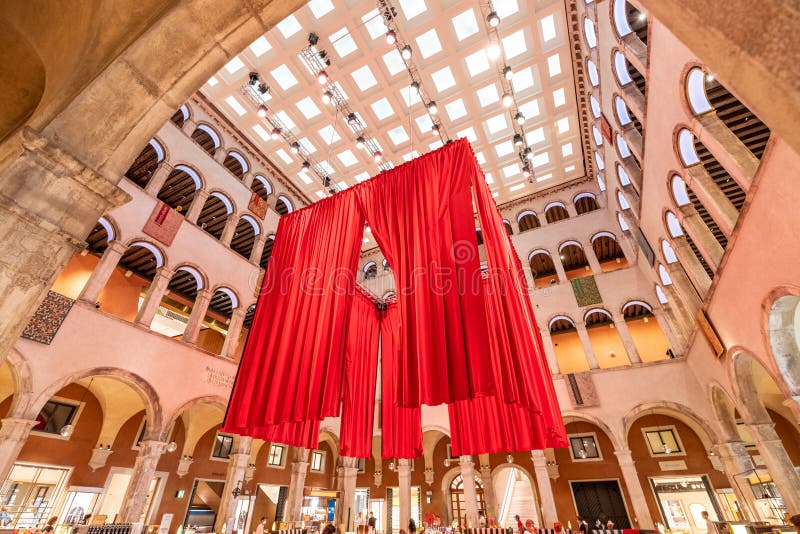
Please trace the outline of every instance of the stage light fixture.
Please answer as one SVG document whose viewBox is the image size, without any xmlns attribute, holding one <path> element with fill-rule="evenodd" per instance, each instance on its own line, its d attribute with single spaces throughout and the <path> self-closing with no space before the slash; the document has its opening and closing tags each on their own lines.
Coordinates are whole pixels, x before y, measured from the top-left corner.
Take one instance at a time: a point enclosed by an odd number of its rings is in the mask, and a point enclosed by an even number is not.
<svg viewBox="0 0 800 534">
<path fill-rule="evenodd" d="M 323 70 L 318 73 L 317 79 L 319 83 L 323 85 L 327 83 L 328 79 L 327 71 Z"/>
<path fill-rule="evenodd" d="M 257 113 L 258 117 L 262 118 L 262 119 L 266 117 L 268 113 L 267 107 L 262 104 L 260 105 L 259 105 L 257 109 Z"/>
<path fill-rule="evenodd" d="M 496 27 L 498 26 L 500 22 L 500 18 L 496 11 L 491 11 L 487 17 L 487 21 L 491 27 Z"/>
<path fill-rule="evenodd" d="M 309 169 L 311 165 L 310 164 L 307 160 L 304 160 L 302 164 L 302 167 L 307 170 L 308 169 Z"/>
<path fill-rule="evenodd" d="M 406 44 L 401 50 L 401 55 L 404 60 L 410 60 L 412 56 L 412 49 L 410 45 Z"/>
<path fill-rule="evenodd" d="M 415 81 L 413 81 L 410 86 L 411 86 L 412 90 L 413 88 L 418 95 L 420 92 L 420 86 L 419 82 Z"/>
<path fill-rule="evenodd" d="M 439 134 L 440 129 L 439 125 L 434 123 L 432 126 L 431 131 L 433 135 L 438 136 Z"/>
<path fill-rule="evenodd" d="M 263 94 L 267 94 L 271 91 L 270 90 L 269 86 L 265 83 L 263 83 L 263 82 L 259 84 L 258 90 L 260 94 L 265 95 Z"/>
<path fill-rule="evenodd" d="M 356 140 L 356 147 L 359 149 L 363 149 L 365 144 L 365 138 L 362 136 L 358 136 Z"/>
<path fill-rule="evenodd" d="M 523 138 L 521 134 L 515 134 L 513 138 L 513 142 L 515 146 L 519 147 L 523 145 L 524 143 Z"/>
<path fill-rule="evenodd" d="M 274 127 L 271 133 L 271 137 L 274 141 L 280 139 L 282 133 L 281 129 L 276 127 L 275 129 Z"/>
<path fill-rule="evenodd" d="M 392 30 L 390 28 L 385 35 L 387 44 L 392 45 L 394 45 L 397 41 L 397 37 L 396 33 Z"/>
<path fill-rule="evenodd" d="M 258 85 L 259 81 L 259 75 L 256 71 L 251 71 L 249 74 L 249 85 L 254 86 Z"/>
<path fill-rule="evenodd" d="M 507 108 L 511 107 L 514 101 L 513 96 L 509 93 L 505 93 L 502 97 L 502 102 L 503 106 Z"/>
<path fill-rule="evenodd" d="M 331 92 L 326 90 L 327 91 L 323 91 L 322 96 L 322 100 L 325 105 L 330 104 L 332 101 L 332 96 L 333 96 Z"/>
<path fill-rule="evenodd" d="M 513 71 L 510 66 L 505 66 L 503 69 L 503 74 L 506 79 L 510 81 L 512 80 L 514 75 Z"/>
<path fill-rule="evenodd" d="M 499 57 L 501 53 L 501 49 L 498 43 L 493 43 L 489 44 L 486 50 L 487 55 L 491 60 L 495 60 Z"/>
<path fill-rule="evenodd" d="M 428 109 L 429 113 L 433 115 L 437 114 L 438 110 L 438 109 L 437 105 L 435 101 L 430 101 L 428 105 Z"/>
<path fill-rule="evenodd" d="M 347 121 L 350 126 L 354 126 L 358 123 L 358 119 L 355 113 L 350 113 L 347 117 Z"/>
<path fill-rule="evenodd" d="M 523 175 L 525 178 L 529 178 L 531 176 L 531 172 L 530 167 L 526 165 L 526 166 L 523 167 Z"/>
<path fill-rule="evenodd" d="M 375 162 L 375 163 L 379 163 L 383 160 L 382 159 L 383 156 L 381 151 L 377 151 L 373 153 L 373 158 Z"/>
<path fill-rule="evenodd" d="M 290 149 L 293 154 L 298 154 L 299 152 L 300 147 L 299 143 L 295 141 L 296 142 L 292 142 L 290 146 Z"/>
<path fill-rule="evenodd" d="M 523 125 L 525 121 L 525 117 L 524 116 L 521 112 L 517 112 L 516 116 L 515 114 L 515 119 L 519 125 Z"/>
</svg>

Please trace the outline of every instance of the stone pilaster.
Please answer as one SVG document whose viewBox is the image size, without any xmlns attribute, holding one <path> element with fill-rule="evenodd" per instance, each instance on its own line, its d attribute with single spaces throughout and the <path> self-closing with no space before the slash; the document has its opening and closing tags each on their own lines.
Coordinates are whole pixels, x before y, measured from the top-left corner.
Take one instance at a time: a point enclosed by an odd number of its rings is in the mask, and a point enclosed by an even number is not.
<svg viewBox="0 0 800 534">
<path fill-rule="evenodd" d="M 195 191 L 194 197 L 189 208 L 185 213 L 185 219 L 189 222 L 196 224 L 199 216 L 210 194 L 208 191 L 203 190 Z"/>
<path fill-rule="evenodd" d="M 787 509 L 792 510 L 800 510 L 800 477 L 797 473 L 791 460 L 787 453 L 781 440 L 774 429 L 774 422 L 746 423 L 747 427 L 755 441 L 759 452 L 775 484 L 780 492 Z"/>
<path fill-rule="evenodd" d="M 594 352 L 585 324 L 581 321 L 575 323 L 576 330 L 582 345 L 590 369 L 595 369 L 600 368 Z"/>
<path fill-rule="evenodd" d="M 166 292 L 174 272 L 163 266 L 156 271 L 153 279 L 135 319 L 135 323 L 145 326 L 149 328 L 159 308 L 162 299 Z"/>
<path fill-rule="evenodd" d="M 627 449 L 615 450 L 614 453 L 617 457 L 620 468 L 622 472 L 625 485 L 627 489 L 634 515 L 633 522 L 633 527 L 651 530 L 654 529 L 653 521 L 646 501 L 644 492 L 632 456 L 631 451 Z"/>
<path fill-rule="evenodd" d="M 480 476 L 484 494 L 484 498 L 487 514 L 487 522 L 489 517 L 494 518 L 498 518 L 499 513 L 496 496 L 494 490 L 494 486 L 491 467 L 489 464 L 489 455 L 479 455 L 480 467 Z"/>
<path fill-rule="evenodd" d="M 21 450 L 28 438 L 33 427 L 37 424 L 37 420 L 32 420 L 12 417 L 2 418 L 0 426 L 0 484 L 7 479 L 16 460 Z"/>
<path fill-rule="evenodd" d="M 301 510 L 306 476 L 308 471 L 309 463 L 308 459 L 309 455 L 309 449 L 293 447 L 294 455 L 292 463 L 292 468 L 291 477 L 288 489 L 284 516 L 286 521 L 298 521 L 301 517 Z"/>
<path fill-rule="evenodd" d="M 471 456 L 463 455 L 459 457 L 459 466 L 463 485 L 466 520 L 466 525 L 460 525 L 464 528 L 477 528 L 479 525 L 477 492 L 475 482 L 475 473 L 474 464 Z M 459 518 L 459 522 L 462 522 L 464 518 Z"/>
<path fill-rule="evenodd" d="M 78 298 L 83 301 L 93 304 L 97 302 L 98 298 L 117 266 L 122 257 L 127 249 L 127 246 L 116 240 L 109 243 L 100 260 L 85 285 Z"/>
<path fill-rule="evenodd" d="M 540 450 L 535 450 L 530 452 L 533 460 L 534 470 L 540 503 L 543 516 L 540 527 L 544 528 L 548 528 L 554 524 L 557 520 L 557 513 L 547 461 L 544 451 Z"/>
<path fill-rule="evenodd" d="M 238 344 L 239 339 L 247 310 L 240 305 L 240 306 L 234 309 L 231 316 L 226 336 L 221 351 L 221 355 L 230 358 L 234 357 Z"/>
<path fill-rule="evenodd" d="M 408 527 L 411 516 L 411 461 L 408 459 L 398 459 L 397 465 L 399 488 L 399 521 L 400 529 L 408 532 Z"/>
<path fill-rule="evenodd" d="M 340 481 L 342 494 L 338 512 L 339 518 L 336 525 L 344 525 L 344 532 L 355 531 L 355 520 L 358 510 L 355 509 L 355 497 L 358 468 L 358 458 L 348 457 L 340 457 Z"/>
<path fill-rule="evenodd" d="M 551 374 L 560 374 L 560 369 L 549 329 L 545 324 L 540 330 L 543 345 Z"/>
<path fill-rule="evenodd" d="M 126 523 L 137 523 L 142 520 L 141 516 L 144 512 L 148 496 L 148 492 L 160 458 L 167 446 L 166 442 L 147 440 L 143 440 L 140 445 L 139 453 L 135 461 L 129 484 L 120 509 L 120 521 Z"/>
<path fill-rule="evenodd" d="M 204 288 L 197 292 L 194 304 L 187 324 L 184 332 L 183 341 L 192 344 L 196 342 L 212 296 L 210 289 Z"/>
<path fill-rule="evenodd" d="M 742 515 L 742 520 L 749 521 L 758 521 L 763 520 L 759 512 L 759 508 L 756 502 L 755 496 L 751 490 L 747 479 L 753 467 L 750 455 L 742 442 L 738 441 L 718 444 L 713 447 L 714 454 L 718 457 L 721 462 L 726 475 L 736 496 L 736 500 L 739 505 L 739 511 Z"/>
<path fill-rule="evenodd" d="M 624 318 L 615 316 L 614 315 L 613 320 L 615 327 L 624 347 L 631 364 L 636 364 L 642 361 L 637 348 L 631 335 Z"/>
<path fill-rule="evenodd" d="M 222 528 L 230 519 L 234 518 L 236 512 L 237 498 L 233 496 L 234 489 L 238 487 L 240 492 L 244 492 L 246 483 L 245 481 L 249 460 L 251 446 L 253 438 L 248 436 L 234 436 L 234 443 L 229 457 L 229 461 L 224 488 L 221 497 L 215 527 L 215 532 L 222 532 Z"/>
</svg>

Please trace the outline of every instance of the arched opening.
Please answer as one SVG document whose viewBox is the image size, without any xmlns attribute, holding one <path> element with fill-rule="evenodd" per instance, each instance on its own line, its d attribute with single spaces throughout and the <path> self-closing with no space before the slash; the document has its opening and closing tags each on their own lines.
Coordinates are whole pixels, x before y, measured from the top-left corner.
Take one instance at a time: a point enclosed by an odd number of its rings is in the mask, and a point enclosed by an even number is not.
<svg viewBox="0 0 800 534">
<path fill-rule="evenodd" d="M 99 219 L 86 238 L 87 248 L 72 257 L 53 283 L 50 290 L 72 299 L 77 299 L 97 266 L 111 241 L 118 240 L 119 236 L 113 224 L 104 216 Z"/>
<path fill-rule="evenodd" d="M 599 174 L 596 175 L 596 180 L 598 184 L 598 187 L 601 192 L 605 192 L 606 190 L 606 185 L 603 178 L 602 174 L 597 173 Z"/>
<path fill-rule="evenodd" d="M 581 245 L 577 242 L 573 241 L 569 241 L 562 244 L 559 248 L 560 259 L 566 274 L 567 279 L 570 280 L 590 275 L 591 270 Z"/>
<path fill-rule="evenodd" d="M 517 220 L 519 227 L 519 232 L 524 232 L 536 228 L 540 227 L 540 222 L 535 212 L 527 210 L 518 215 Z"/>
<path fill-rule="evenodd" d="M 593 115 L 595 119 L 600 118 L 601 112 L 601 108 L 598 100 L 594 95 L 590 95 L 590 104 Z"/>
<path fill-rule="evenodd" d="M 667 264 L 670 264 L 678 262 L 678 259 L 673 249 L 669 243 L 665 240 L 661 240 L 661 244 L 662 252 L 664 259 Z"/>
<path fill-rule="evenodd" d="M 484 243 L 481 229 L 480 228 L 476 228 L 476 236 L 477 244 L 480 248 Z"/>
<path fill-rule="evenodd" d="M 143 189 L 146 187 L 159 164 L 164 158 L 164 151 L 162 146 L 155 140 L 151 140 L 144 148 L 134 161 L 130 168 L 126 171 L 125 176 L 132 181 L 138 186 Z"/>
<path fill-rule="evenodd" d="M 550 320 L 548 327 L 559 368 L 562 374 L 567 374 L 588 371 L 589 366 L 583 346 L 574 323 L 568 316 L 556 316 Z"/>
<path fill-rule="evenodd" d="M 629 365 L 630 361 L 626 351 L 614 324 L 612 316 L 607 310 L 600 308 L 594 308 L 587 311 L 583 318 L 586 326 L 590 343 L 600 368 L 610 368 Z"/>
<path fill-rule="evenodd" d="M 569 214 L 564 204 L 560 202 L 552 202 L 545 207 L 545 217 L 548 223 L 552 223 L 567 219 L 569 218 Z"/>
<path fill-rule="evenodd" d="M 557 272 L 551 256 L 549 252 L 545 250 L 534 250 L 529 256 L 529 264 L 533 278 L 534 284 L 537 288 L 550 286 L 559 282 Z"/>
<path fill-rule="evenodd" d="M 590 58 L 587 62 L 587 71 L 589 76 L 590 82 L 593 87 L 597 87 L 599 84 L 599 73 L 596 64 Z"/>
<path fill-rule="evenodd" d="M 628 107 L 624 100 L 619 95 L 615 95 L 614 100 L 614 108 L 617 120 L 624 131 L 626 126 L 632 124 L 634 129 L 638 132 L 640 136 L 643 136 L 643 129 L 639 119 Z"/>
<path fill-rule="evenodd" d="M 627 232 L 631 229 L 630 228 L 622 213 L 618 212 L 617 213 L 617 218 L 620 228 L 623 232 Z"/>
<path fill-rule="evenodd" d="M 716 111 L 716 115 L 759 161 L 762 157 L 771 131 L 754 113 L 732 94 L 713 76 L 706 74 L 703 78 L 705 85 L 705 93 L 711 107 Z"/>
<path fill-rule="evenodd" d="M 596 125 L 592 125 L 592 133 L 594 141 L 596 146 L 599 147 L 603 145 L 603 138 L 601 133 L 599 129 Z"/>
<path fill-rule="evenodd" d="M 627 267 L 628 263 L 618 242 L 615 235 L 609 232 L 599 232 L 591 238 L 592 247 L 594 251 L 603 272 L 610 272 Z"/>
<path fill-rule="evenodd" d="M 591 193 L 579 193 L 573 200 L 576 210 L 579 215 L 591 212 L 599 209 L 595 196 Z"/>
<path fill-rule="evenodd" d="M 515 465 L 504 464 L 496 467 L 492 473 L 492 481 L 494 492 L 500 507 L 497 519 L 500 525 L 515 524 L 515 516 L 532 519 L 536 525 L 540 525 L 536 496 L 529 473 Z"/>
<path fill-rule="evenodd" d="M 626 324 L 642 361 L 647 362 L 669 359 L 670 346 L 658 322 L 653 314 L 651 306 L 644 301 L 630 301 L 623 306 L 622 311 Z"/>
<path fill-rule="evenodd" d="M 689 104 L 693 112 L 697 115 L 705 113 L 713 109 L 708 99 L 706 92 L 706 74 L 700 67 L 694 67 L 688 72 L 686 80 L 686 92 Z"/>
<path fill-rule="evenodd" d="M 178 212 L 185 216 L 193 201 L 196 193 L 201 187 L 202 183 L 196 171 L 188 167 L 181 165 L 177 165 L 168 177 L 158 194 L 157 198 L 174 209 Z"/>
<path fill-rule="evenodd" d="M 613 54 L 613 59 L 614 71 L 616 75 L 619 86 L 625 86 L 633 81 L 628 69 L 628 62 L 624 55 L 617 49 Z"/>
<path fill-rule="evenodd" d="M 584 32 L 584 36 L 589 49 L 594 49 L 597 45 L 597 36 L 595 31 L 594 24 L 588 17 L 584 17 L 583 26 Z"/>
<path fill-rule="evenodd" d="M 627 186 L 632 186 L 632 183 L 628 174 L 624 167 L 621 164 L 617 163 L 616 166 L 617 175 L 621 186 L 624 188 Z M 618 149 L 619 151 L 619 143 L 617 143 Z"/>
<path fill-rule="evenodd" d="M 186 105 L 182 105 L 172 116 L 170 120 L 173 123 L 179 128 L 182 128 L 189 117 L 188 109 Z"/>
<path fill-rule="evenodd" d="M 271 256 L 275 240 L 275 235 L 269 235 L 266 240 L 259 263 L 259 266 L 265 270 Z"/>
<path fill-rule="evenodd" d="M 655 287 L 655 291 L 657 298 L 661 304 L 666 304 L 669 302 L 667 297 L 663 289 L 660 285 L 656 284 Z"/>
<path fill-rule="evenodd" d="M 672 285 L 672 281 L 667 269 L 663 264 L 659 264 L 658 268 L 658 272 L 659 278 L 663 286 L 668 286 Z"/>
<path fill-rule="evenodd" d="M 276 201 L 276 209 L 277 213 L 281 216 L 285 215 L 293 211 L 293 207 L 291 202 L 285 196 L 281 195 Z"/>
<path fill-rule="evenodd" d="M 224 345 L 225 339 L 228 333 L 228 327 L 233 311 L 239 304 L 238 299 L 234 292 L 227 288 L 223 287 L 217 289 L 212 296 L 196 342 L 197 346 L 209 352 L 216 354 L 220 354 Z"/>
<path fill-rule="evenodd" d="M 105 285 L 98 298 L 97 307 L 101 310 L 131 322 L 134 320 L 158 269 L 164 264 L 163 256 L 159 249 L 150 243 L 143 241 L 138 241 L 131 244 L 124 253 Z"/>
<path fill-rule="evenodd" d="M 618 190 L 617 193 L 617 199 L 619 206 L 621 210 L 627 210 L 631 209 L 631 207 L 626 197 L 623 192 Z"/>
<path fill-rule="evenodd" d="M 199 146 L 211 156 L 213 157 L 217 149 L 222 145 L 218 134 L 213 129 L 206 125 L 200 124 L 191 135 L 191 137 Z"/>
<path fill-rule="evenodd" d="M 251 190 L 257 194 L 262 200 L 267 201 L 269 196 L 272 192 L 272 187 L 269 182 L 263 176 L 259 175 L 255 175 L 254 179 L 251 185 Z"/>
<path fill-rule="evenodd" d="M 242 155 L 237 152 L 232 150 L 227 155 L 223 162 L 223 166 L 238 179 L 241 180 L 246 172 L 248 171 L 248 166 L 246 161 Z"/>
<path fill-rule="evenodd" d="M 768 321 L 769 336 L 772 355 L 785 382 L 793 395 L 800 396 L 800 353 L 798 339 L 800 339 L 800 297 L 792 295 L 787 295 L 779 298 L 771 305 Z"/>
<path fill-rule="evenodd" d="M 364 276 L 366 280 L 376 278 L 378 274 L 378 270 L 376 262 L 372 261 L 364 265 L 363 270 Z"/>
<path fill-rule="evenodd" d="M 628 26 L 646 46 L 648 42 L 648 26 L 647 15 L 638 9 L 629 2 L 625 2 L 626 6 L 625 9 L 626 13 L 625 14 Z"/>
<path fill-rule="evenodd" d="M 679 206 L 686 206 L 691 205 L 706 225 L 708 229 L 723 249 L 727 246 L 727 238 L 715 221 L 691 189 L 686 186 L 686 184 L 681 177 L 677 175 L 673 175 L 671 182 L 671 188 L 675 202 Z M 699 250 L 689 234 L 685 234 L 687 240 L 694 254 L 700 259 L 702 256 Z M 709 272 L 709 276 L 713 278 L 713 272 L 703 258 L 700 262 L 704 264 L 704 269 Z"/>
<path fill-rule="evenodd" d="M 466 514 L 466 508 L 463 484 L 464 482 L 460 474 L 451 481 L 449 488 L 450 500 L 450 508 L 452 516 L 460 525 L 467 525 Z M 483 512 L 484 517 L 486 517 L 486 507 L 483 486 L 479 476 L 475 474 L 475 486 L 478 503 L 478 510 Z"/>
<path fill-rule="evenodd" d="M 218 192 L 213 192 L 208 197 L 201 211 L 197 221 L 197 225 L 206 232 L 218 240 L 221 238 L 229 216 L 233 211 L 233 207 L 230 199 Z"/>
<path fill-rule="evenodd" d="M 509 236 L 513 235 L 513 229 L 509 221 L 504 219 L 503 222 L 504 225 L 507 233 Z"/>
<path fill-rule="evenodd" d="M 152 330 L 175 339 L 180 339 L 184 333 L 199 290 L 204 287 L 204 279 L 198 270 L 191 266 L 184 265 L 177 268 L 167 286 L 167 292 L 162 296 L 158 311 L 149 326 Z"/>
<path fill-rule="evenodd" d="M 231 248 L 245 259 L 249 260 L 254 246 L 256 237 L 260 234 L 260 228 L 254 218 L 249 215 L 243 215 L 237 223 L 231 243 Z"/>
</svg>

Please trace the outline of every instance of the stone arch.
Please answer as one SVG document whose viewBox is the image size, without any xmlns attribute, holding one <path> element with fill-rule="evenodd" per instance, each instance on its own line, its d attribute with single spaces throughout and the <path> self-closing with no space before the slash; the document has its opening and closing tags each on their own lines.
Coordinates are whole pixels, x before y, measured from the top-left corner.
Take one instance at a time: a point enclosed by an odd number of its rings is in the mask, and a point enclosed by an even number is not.
<svg viewBox="0 0 800 534">
<path fill-rule="evenodd" d="M 165 441 L 171 438 L 178 419 L 187 414 L 194 408 L 204 405 L 208 405 L 219 410 L 224 415 L 228 402 L 226 398 L 212 395 L 193 398 L 185 402 L 170 414 L 168 419 L 165 419 L 165 424 L 158 438 Z M 199 431 L 191 431 L 185 419 L 184 424 L 185 439 L 181 455 L 188 455 L 193 456 L 197 443 L 208 431 L 216 426 L 216 422 L 210 427 L 206 424 L 201 427 Z M 191 424 L 191 420 L 187 422 Z"/>
<path fill-rule="evenodd" d="M 127 248 L 138 246 L 146 249 L 152 253 L 156 261 L 156 269 L 168 264 L 167 263 L 167 258 L 161 247 L 157 246 L 147 239 L 139 238 L 133 238 L 126 243 Z"/>
<path fill-rule="evenodd" d="M 339 438 L 336 434 L 335 431 L 329 428 L 321 428 L 320 430 L 318 444 L 326 443 L 330 446 L 332 454 L 331 463 L 330 465 L 334 466 L 333 471 L 335 472 L 338 461 L 339 453 L 340 449 Z"/>
<path fill-rule="evenodd" d="M 753 356 L 751 352 L 741 347 L 733 347 L 727 351 L 733 355 L 729 369 L 732 374 L 731 378 L 738 401 L 737 406 L 743 419 L 750 423 L 770 421 L 770 417 L 764 404 L 760 398 L 756 381 L 756 373 L 759 369 L 765 373 L 777 384 L 782 383 L 764 365 Z"/>
<path fill-rule="evenodd" d="M 796 397 L 800 396 L 800 288 L 792 287 L 785 287 L 772 292 L 762 308 L 767 311 L 766 318 L 766 329 L 768 336 L 768 342 L 769 352 L 772 356 L 782 377 L 785 384 L 792 396 Z"/>
<path fill-rule="evenodd" d="M 621 447 L 621 443 L 626 443 L 607 423 L 589 414 L 567 411 L 563 411 L 562 416 L 565 424 L 575 421 L 580 421 L 589 423 L 597 427 L 604 432 L 612 444 L 614 450 L 622 450 L 628 447 Z M 626 432 L 624 436 L 628 436 Z"/>
<path fill-rule="evenodd" d="M 727 441 L 738 441 L 741 439 L 738 432 L 735 419 L 735 404 L 731 396 L 717 383 L 712 383 L 709 389 L 709 393 L 716 420 L 720 431 L 720 436 Z"/>
<path fill-rule="evenodd" d="M 661 400 L 657 402 L 643 403 L 638 405 L 629 411 L 623 418 L 623 427 L 625 438 L 627 439 L 635 421 L 646 415 L 655 414 L 663 414 L 678 420 L 690 427 L 700 439 L 706 450 L 710 451 L 713 445 L 721 441 L 719 434 L 707 421 L 691 408 L 683 404 L 670 401 Z"/>
<path fill-rule="evenodd" d="M 12 348 L 5 360 L 5 362 L 8 366 L 13 382 L 12 402 L 8 412 L 7 417 L 23 417 L 23 415 L 33 401 L 33 381 L 31 368 L 26 358 L 16 348 Z"/>
</svg>

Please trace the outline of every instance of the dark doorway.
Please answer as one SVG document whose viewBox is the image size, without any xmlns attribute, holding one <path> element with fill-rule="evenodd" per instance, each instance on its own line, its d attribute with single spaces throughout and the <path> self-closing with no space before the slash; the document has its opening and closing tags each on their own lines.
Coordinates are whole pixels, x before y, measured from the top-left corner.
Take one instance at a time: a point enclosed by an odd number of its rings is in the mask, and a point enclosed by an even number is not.
<svg viewBox="0 0 800 534">
<path fill-rule="evenodd" d="M 627 529 L 631 527 L 619 485 L 617 481 L 609 480 L 603 481 L 570 482 L 578 514 L 588 522 L 592 529 L 596 520 L 600 519 L 604 526 L 609 519 L 613 521 L 616 529 Z"/>
</svg>

